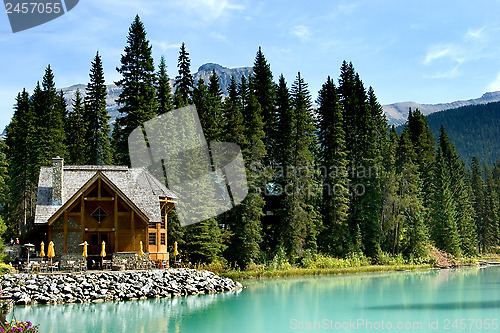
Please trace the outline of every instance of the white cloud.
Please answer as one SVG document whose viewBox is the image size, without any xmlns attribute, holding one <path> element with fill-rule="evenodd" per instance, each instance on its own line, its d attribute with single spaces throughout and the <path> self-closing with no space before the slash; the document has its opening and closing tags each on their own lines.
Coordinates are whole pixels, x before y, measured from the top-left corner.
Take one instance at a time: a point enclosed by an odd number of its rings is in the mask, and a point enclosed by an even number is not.
<svg viewBox="0 0 500 333">
<path fill-rule="evenodd" d="M 310 29 L 303 25 L 297 25 L 291 29 L 291 33 L 297 37 L 303 42 L 304 42 L 310 39 L 311 35 Z"/>
<path fill-rule="evenodd" d="M 486 26 L 483 26 L 482 28 L 476 29 L 469 28 L 467 32 L 464 36 L 464 40 L 466 41 L 470 41 L 479 40 L 479 41 L 484 40 L 487 38 Z"/>
<path fill-rule="evenodd" d="M 498 72 L 495 79 L 489 83 L 487 87 L 487 91 L 500 91 L 500 72 Z"/>
<path fill-rule="evenodd" d="M 461 74 L 459 70 L 459 65 L 457 65 L 452 68 L 448 70 L 442 71 L 437 72 L 433 74 L 424 74 L 423 77 L 429 79 L 449 79 L 457 77 Z"/>
<path fill-rule="evenodd" d="M 181 44 L 175 44 L 177 43 L 172 44 L 162 41 L 158 41 L 152 40 L 151 43 L 154 48 L 159 48 L 161 51 L 163 53 L 170 49 L 179 49 L 181 46 Z"/>
<path fill-rule="evenodd" d="M 242 5 L 233 3 L 228 0 L 181 0 L 176 3 L 178 7 L 189 13 L 193 13 L 197 15 L 202 20 L 212 20 L 220 18 L 228 14 L 233 11 L 241 11 L 246 8 Z"/>
<path fill-rule="evenodd" d="M 436 45 L 430 48 L 427 53 L 425 57 L 423 64 L 428 65 L 434 61 L 443 58 L 450 58 L 456 61 L 461 62 L 461 58 L 460 54 L 461 52 L 456 45 L 450 44 L 442 44 L 440 45 Z"/>
</svg>

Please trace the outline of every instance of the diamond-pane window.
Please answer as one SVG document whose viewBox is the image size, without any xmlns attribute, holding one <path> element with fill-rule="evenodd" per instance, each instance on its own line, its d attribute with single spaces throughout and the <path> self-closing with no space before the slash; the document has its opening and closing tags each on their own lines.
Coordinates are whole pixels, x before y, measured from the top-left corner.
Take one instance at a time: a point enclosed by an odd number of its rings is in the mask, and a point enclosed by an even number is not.
<svg viewBox="0 0 500 333">
<path fill-rule="evenodd" d="M 98 207 L 92 214 L 92 215 L 97 222 L 101 223 L 108 215 L 101 207 Z"/>
</svg>

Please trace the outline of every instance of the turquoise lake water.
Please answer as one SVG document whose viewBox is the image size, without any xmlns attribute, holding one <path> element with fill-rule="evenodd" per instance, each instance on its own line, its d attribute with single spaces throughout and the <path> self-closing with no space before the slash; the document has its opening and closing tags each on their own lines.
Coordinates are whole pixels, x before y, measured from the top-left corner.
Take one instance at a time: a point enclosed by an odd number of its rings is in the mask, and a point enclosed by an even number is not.
<svg viewBox="0 0 500 333">
<path fill-rule="evenodd" d="M 29 320 L 40 325 L 40 331 L 44 333 L 61 332 L 151 333 L 156 332 L 305 332 L 316 331 L 375 332 L 397 331 L 404 332 L 500 332 L 500 267 L 430 270 L 410 272 L 375 273 L 338 276 L 305 277 L 252 281 L 246 284 L 246 288 L 238 292 L 177 298 L 91 304 L 47 305 L 16 307 L 13 312 L 17 320 Z"/>
</svg>

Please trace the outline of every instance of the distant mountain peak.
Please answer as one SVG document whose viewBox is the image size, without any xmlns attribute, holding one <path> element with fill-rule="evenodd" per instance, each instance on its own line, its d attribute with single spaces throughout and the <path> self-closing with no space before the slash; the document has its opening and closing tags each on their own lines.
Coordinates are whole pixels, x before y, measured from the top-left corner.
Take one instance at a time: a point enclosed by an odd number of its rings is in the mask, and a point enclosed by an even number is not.
<svg viewBox="0 0 500 333">
<path fill-rule="evenodd" d="M 202 65 L 198 68 L 198 72 L 207 71 L 211 71 L 215 69 L 216 71 L 219 70 L 229 69 L 227 68 L 215 63 L 207 63 Z"/>
<path fill-rule="evenodd" d="M 194 79 L 195 85 L 199 79 L 203 79 L 205 83 L 208 83 L 214 69 L 219 79 L 219 84 L 224 95 L 228 94 L 227 88 L 229 87 L 232 75 L 235 79 L 236 83 L 241 83 L 241 77 L 244 76 L 248 78 L 249 75 L 252 71 L 252 67 L 227 68 L 215 63 L 206 63 L 199 67 L 198 72 L 192 75 Z"/>
<path fill-rule="evenodd" d="M 461 100 L 448 103 L 430 104 L 421 104 L 414 102 L 405 102 L 395 103 L 383 106 L 384 113 L 386 114 L 389 124 L 399 125 L 406 122 L 409 108 L 414 109 L 418 108 L 424 115 L 428 115 L 440 111 L 471 105 L 483 104 L 500 101 L 500 91 L 495 91 L 493 92 L 485 92 L 480 98 L 465 100 Z"/>
</svg>

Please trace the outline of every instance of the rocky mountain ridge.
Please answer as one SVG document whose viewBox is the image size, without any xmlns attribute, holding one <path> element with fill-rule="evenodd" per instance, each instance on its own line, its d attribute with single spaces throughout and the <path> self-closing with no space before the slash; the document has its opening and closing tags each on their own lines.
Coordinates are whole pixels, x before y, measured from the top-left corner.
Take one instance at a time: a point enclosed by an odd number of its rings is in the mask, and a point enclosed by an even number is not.
<svg viewBox="0 0 500 333">
<path fill-rule="evenodd" d="M 461 100 L 448 103 L 430 104 L 421 104 L 414 102 L 405 102 L 395 103 L 382 106 L 388 120 L 389 124 L 399 125 L 404 123 L 407 119 L 409 108 L 414 109 L 418 108 L 425 116 L 440 111 L 457 108 L 470 105 L 485 104 L 500 101 L 500 91 L 496 91 L 494 92 L 485 92 L 480 98 L 465 100 Z"/>
</svg>

